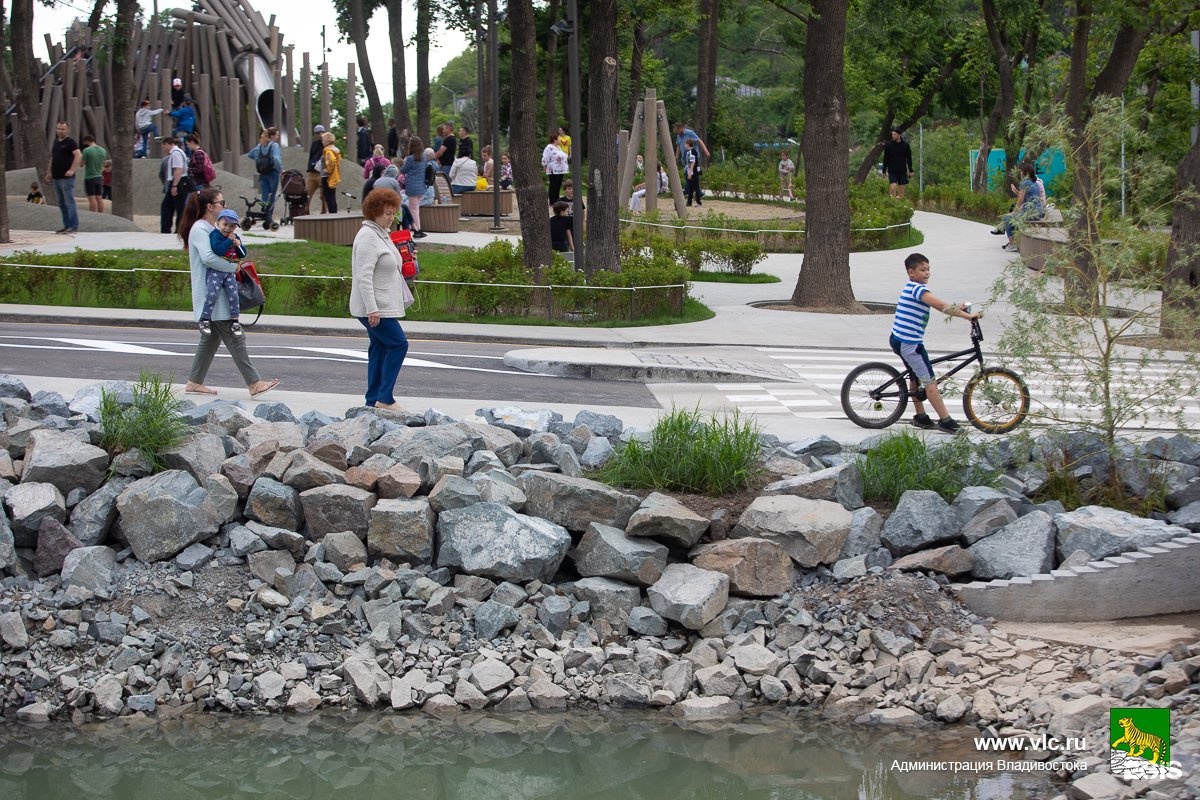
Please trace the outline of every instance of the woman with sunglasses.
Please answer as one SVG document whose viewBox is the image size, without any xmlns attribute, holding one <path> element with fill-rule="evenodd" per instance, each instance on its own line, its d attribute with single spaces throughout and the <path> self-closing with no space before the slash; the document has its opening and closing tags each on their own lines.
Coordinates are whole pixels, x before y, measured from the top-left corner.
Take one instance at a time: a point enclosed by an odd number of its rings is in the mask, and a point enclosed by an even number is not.
<svg viewBox="0 0 1200 800">
<path fill-rule="evenodd" d="M 194 318 L 198 321 L 205 301 L 206 289 L 206 269 L 228 272 L 236 271 L 237 266 L 212 250 L 210 235 L 215 228 L 218 216 L 226 206 L 220 189 L 209 188 L 193 192 L 188 199 L 178 230 L 189 257 Z M 223 342 L 249 390 L 251 398 L 256 398 L 277 387 L 279 379 L 263 380 L 251 362 L 243 335 L 236 335 L 232 326 L 228 302 L 223 294 L 218 297 L 211 314 L 211 332 L 202 332 L 185 389 L 186 394 L 214 396 L 219 392 L 203 383 L 219 345 Z"/>
</svg>

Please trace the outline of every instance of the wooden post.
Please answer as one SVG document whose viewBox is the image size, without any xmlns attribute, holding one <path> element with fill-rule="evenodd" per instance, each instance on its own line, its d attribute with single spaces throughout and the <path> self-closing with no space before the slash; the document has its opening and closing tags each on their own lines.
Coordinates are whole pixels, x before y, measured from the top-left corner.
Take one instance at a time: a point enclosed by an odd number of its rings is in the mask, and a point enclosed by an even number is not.
<svg viewBox="0 0 1200 800">
<path fill-rule="evenodd" d="M 664 102 L 660 100 L 657 104 L 658 113 L 657 115 L 659 132 L 662 138 L 661 144 L 667 165 L 667 172 L 675 204 L 677 215 L 682 219 L 686 219 L 688 215 L 684 199 L 682 186 L 679 173 L 679 163 L 670 144 L 671 140 L 669 127 Z M 647 157 L 647 172 L 650 165 Z"/>
<path fill-rule="evenodd" d="M 327 130 L 332 128 L 331 92 L 329 78 L 328 63 L 323 61 L 321 65 L 320 106 L 320 118 L 319 123 L 325 126 Z"/>
<path fill-rule="evenodd" d="M 656 88 L 646 88 L 644 94 L 643 109 L 644 115 L 649 118 L 644 121 L 645 135 L 644 174 L 648 177 L 652 175 L 657 176 L 658 151 L 657 146 L 658 127 L 655 118 L 657 105 Z M 657 210 L 657 192 L 652 194 L 648 190 L 645 199 L 645 206 L 647 213 Z"/>
<path fill-rule="evenodd" d="M 300 141 L 304 143 L 306 148 L 310 147 L 314 135 L 312 131 L 314 124 L 312 119 L 310 98 L 312 94 L 310 56 L 309 52 L 303 52 L 302 59 L 300 93 Z"/>
<path fill-rule="evenodd" d="M 355 66 L 352 62 L 347 67 L 347 81 L 346 85 L 347 99 L 345 128 L 347 146 L 342 156 L 352 162 L 357 163 L 356 140 L 356 118 L 357 114 L 356 95 L 356 81 Z"/>
<path fill-rule="evenodd" d="M 295 48 L 291 45 L 287 45 L 284 50 L 286 69 L 283 86 L 283 95 L 286 101 L 282 111 L 283 120 L 286 125 L 290 135 L 289 142 L 292 146 L 301 146 L 301 142 L 306 140 L 302 137 L 297 137 L 295 116 L 294 66 L 293 52 Z"/>
<path fill-rule="evenodd" d="M 199 95 L 204 98 L 204 112 L 200 118 L 200 125 L 198 129 L 201 139 L 201 146 L 208 154 L 217 153 L 218 141 L 215 113 L 216 104 L 211 102 L 212 94 L 212 82 L 211 75 L 206 72 L 199 75 Z"/>
<path fill-rule="evenodd" d="M 640 150 L 640 144 L 643 138 L 644 126 L 645 100 L 637 102 L 634 115 L 625 148 L 625 154 L 620 173 L 620 178 L 618 202 L 622 208 L 627 208 L 636 174 L 636 157 Z M 651 173 L 645 173 L 647 184 L 647 195 L 651 194 L 650 185 Z"/>
</svg>

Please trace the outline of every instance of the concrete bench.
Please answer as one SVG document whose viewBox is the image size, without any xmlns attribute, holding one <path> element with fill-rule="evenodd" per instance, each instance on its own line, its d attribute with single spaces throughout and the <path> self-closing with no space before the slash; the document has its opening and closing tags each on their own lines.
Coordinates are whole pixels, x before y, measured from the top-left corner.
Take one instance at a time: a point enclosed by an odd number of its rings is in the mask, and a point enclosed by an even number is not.
<svg viewBox="0 0 1200 800">
<path fill-rule="evenodd" d="M 426 232 L 447 233 L 459 233 L 460 204 L 455 203 L 440 205 L 426 205 L 420 207 L 421 230 Z"/>
<path fill-rule="evenodd" d="M 340 212 L 335 214 L 323 214 L 299 216 L 293 219 L 295 238 L 311 241 L 341 245 L 351 245 L 362 224 L 363 218 L 361 212 Z"/>
<path fill-rule="evenodd" d="M 1018 243 L 1020 255 L 1030 269 L 1041 272 L 1045 267 L 1046 259 L 1055 249 L 1067 242 L 1067 231 L 1061 228 L 1042 226 L 1026 226 L 1018 233 Z"/>
</svg>

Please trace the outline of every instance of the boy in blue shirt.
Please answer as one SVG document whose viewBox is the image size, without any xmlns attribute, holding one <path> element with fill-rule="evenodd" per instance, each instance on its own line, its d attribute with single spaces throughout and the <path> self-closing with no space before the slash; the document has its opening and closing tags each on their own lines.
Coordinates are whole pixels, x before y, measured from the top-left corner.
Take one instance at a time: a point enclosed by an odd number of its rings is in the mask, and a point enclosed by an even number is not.
<svg viewBox="0 0 1200 800">
<path fill-rule="evenodd" d="M 950 315 L 970 320 L 980 317 L 979 313 L 967 313 L 958 306 L 936 298 L 927 288 L 931 271 L 929 261 L 923 254 L 913 252 L 905 260 L 908 279 L 900 294 L 889 341 L 892 350 L 900 356 L 916 377 L 910 381 L 910 393 L 914 400 L 915 415 L 912 420 L 913 426 L 924 429 L 935 429 L 948 433 L 960 432 L 960 425 L 951 418 L 940 395 L 929 358 L 923 343 L 923 338 L 929 317 L 929 307 Z M 924 412 L 922 397 L 926 397 L 940 417 L 936 423 Z"/>
<path fill-rule="evenodd" d="M 206 335 L 211 334 L 211 318 L 213 309 L 220 292 L 225 291 L 230 311 L 231 327 L 234 336 L 243 336 L 243 329 L 239 322 L 240 302 L 236 276 L 236 272 L 225 272 L 213 269 L 205 269 L 206 294 L 198 325 L 200 331 Z M 235 211 L 227 209 L 219 213 L 215 229 L 210 232 L 210 244 L 213 252 L 234 263 L 247 256 L 237 231 L 240 219 Z"/>
</svg>

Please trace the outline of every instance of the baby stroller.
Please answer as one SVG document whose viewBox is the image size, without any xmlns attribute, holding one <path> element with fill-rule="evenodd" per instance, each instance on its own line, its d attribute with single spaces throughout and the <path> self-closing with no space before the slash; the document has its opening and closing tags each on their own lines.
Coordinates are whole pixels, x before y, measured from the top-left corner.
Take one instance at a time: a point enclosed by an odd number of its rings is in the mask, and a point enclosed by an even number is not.
<svg viewBox="0 0 1200 800">
<path fill-rule="evenodd" d="M 304 174 L 297 170 L 287 170 L 282 173 L 280 177 L 279 191 L 282 195 L 287 205 L 286 213 L 281 220 L 281 224 L 290 224 L 296 216 L 308 215 L 308 198 L 306 181 Z"/>
<path fill-rule="evenodd" d="M 267 223 L 269 205 L 265 205 L 260 198 L 251 199 L 241 196 L 246 205 L 246 212 L 241 221 L 241 228 L 245 231 L 249 231 L 253 226 L 255 222 L 262 222 L 264 229 L 277 230 L 279 226 L 278 222 Z"/>
</svg>

